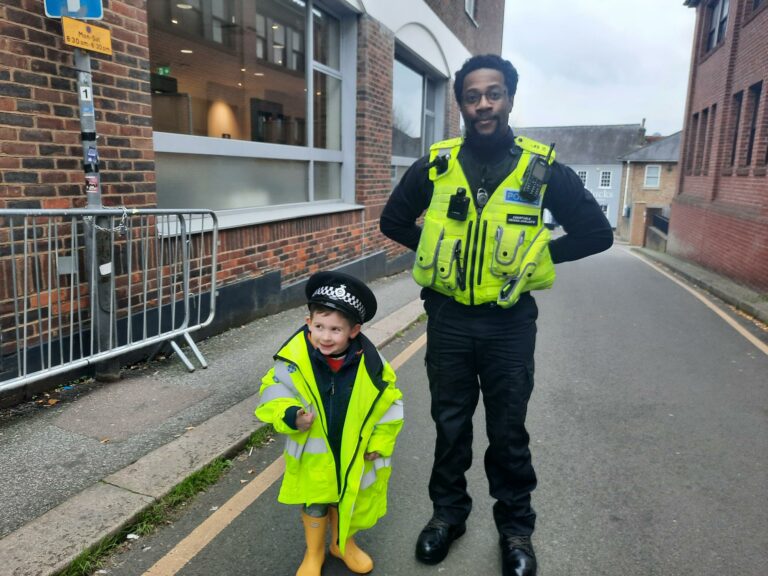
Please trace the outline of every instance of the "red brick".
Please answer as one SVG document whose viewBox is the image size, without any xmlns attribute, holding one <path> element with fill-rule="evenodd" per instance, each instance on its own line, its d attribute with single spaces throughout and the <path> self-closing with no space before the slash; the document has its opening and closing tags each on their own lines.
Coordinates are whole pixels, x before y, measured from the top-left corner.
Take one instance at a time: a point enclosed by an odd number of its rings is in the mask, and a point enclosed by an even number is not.
<svg viewBox="0 0 768 576">
<path fill-rule="evenodd" d="M 679 194 L 673 203 L 670 223 L 669 252 L 687 258 L 740 282 L 768 292 L 768 180 L 765 167 L 768 143 L 768 55 L 768 10 L 765 5 L 752 15 L 752 0 L 739 0 L 730 2 L 728 29 L 724 42 L 707 54 L 699 42 L 695 45 L 689 97 L 686 108 L 686 124 L 684 129 Z M 761 81 L 762 85 L 755 146 L 750 164 L 746 165 L 747 136 L 745 128 L 752 112 L 748 95 L 750 87 Z M 744 93 L 737 141 L 735 166 L 731 166 L 735 126 L 734 94 Z M 707 23 L 705 2 L 697 7 L 696 38 L 702 39 Z M 706 110 L 709 115 L 708 126 L 701 125 Z"/>
</svg>

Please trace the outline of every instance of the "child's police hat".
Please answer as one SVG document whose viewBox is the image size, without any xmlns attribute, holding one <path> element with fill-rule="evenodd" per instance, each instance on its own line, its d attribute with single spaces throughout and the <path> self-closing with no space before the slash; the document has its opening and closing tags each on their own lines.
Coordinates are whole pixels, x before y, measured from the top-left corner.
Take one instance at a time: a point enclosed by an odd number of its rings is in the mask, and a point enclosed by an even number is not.
<svg viewBox="0 0 768 576">
<path fill-rule="evenodd" d="M 370 321 L 375 315 L 377 308 L 377 302 L 374 294 L 362 281 L 350 275 L 334 271 L 324 271 L 313 274 L 307 282 L 305 290 L 308 304 L 314 303 L 347 313 L 356 319 L 361 324 Z"/>
</svg>

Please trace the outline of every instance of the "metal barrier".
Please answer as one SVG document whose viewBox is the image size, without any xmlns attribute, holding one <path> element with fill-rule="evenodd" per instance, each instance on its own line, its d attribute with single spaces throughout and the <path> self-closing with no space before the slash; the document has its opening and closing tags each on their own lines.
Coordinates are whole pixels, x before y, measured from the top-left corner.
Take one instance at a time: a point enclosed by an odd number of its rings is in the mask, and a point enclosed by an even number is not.
<svg viewBox="0 0 768 576">
<path fill-rule="evenodd" d="M 123 209 L 43 210 L 0 210 L 0 392 L 85 366 L 154 344 L 169 341 L 189 370 L 195 369 L 174 340 L 181 337 L 186 341 L 203 367 L 208 366 L 189 334 L 211 323 L 215 313 L 218 225 L 215 214 L 208 210 Z"/>
</svg>

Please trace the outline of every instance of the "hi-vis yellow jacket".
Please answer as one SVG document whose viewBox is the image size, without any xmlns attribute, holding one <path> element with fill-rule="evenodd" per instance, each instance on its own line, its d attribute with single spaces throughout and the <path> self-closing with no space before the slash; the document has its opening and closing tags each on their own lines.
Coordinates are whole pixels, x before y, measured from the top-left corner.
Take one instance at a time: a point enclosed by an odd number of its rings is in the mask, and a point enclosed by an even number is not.
<svg viewBox="0 0 768 576">
<path fill-rule="evenodd" d="M 260 403 L 254 412 L 259 419 L 272 424 L 277 432 L 286 435 L 285 460 L 286 468 L 278 500 L 286 504 L 306 504 L 339 503 L 339 544 L 343 555 L 346 540 L 358 531 L 372 527 L 387 510 L 386 490 L 391 471 L 391 460 L 396 438 L 403 424 L 402 392 L 395 387 L 396 375 L 369 340 L 361 333 L 362 354 L 354 383 L 342 434 L 339 473 L 328 440 L 328 424 L 312 368 L 306 333 L 303 327 L 287 341 L 275 356 L 276 364 L 262 379 Z M 310 430 L 303 432 L 292 429 L 283 420 L 286 410 L 294 405 L 316 415 Z M 365 452 L 378 452 L 382 456 L 374 461 L 364 461 Z"/>
<path fill-rule="evenodd" d="M 555 279 L 555 270 L 548 249 L 550 234 L 543 222 L 541 211 L 546 184 L 535 200 L 526 200 L 519 192 L 533 155 L 546 156 L 550 147 L 523 137 L 516 137 L 515 143 L 523 150 L 517 166 L 490 195 L 486 205 L 480 208 L 473 199 L 468 182 L 458 160 L 458 154 L 464 139 L 456 138 L 436 143 L 430 149 L 431 163 L 439 155 L 447 158 L 447 168 L 441 172 L 435 167 L 430 168 L 429 177 L 434 184 L 434 192 L 425 216 L 413 270 L 414 279 L 419 284 L 451 297 L 462 304 L 471 305 L 494 302 L 503 307 L 514 306 L 522 292 L 551 287 Z M 448 217 L 451 198 L 462 188 L 467 191 L 469 206 L 464 220 Z M 552 152 L 550 162 L 555 160 Z"/>
</svg>

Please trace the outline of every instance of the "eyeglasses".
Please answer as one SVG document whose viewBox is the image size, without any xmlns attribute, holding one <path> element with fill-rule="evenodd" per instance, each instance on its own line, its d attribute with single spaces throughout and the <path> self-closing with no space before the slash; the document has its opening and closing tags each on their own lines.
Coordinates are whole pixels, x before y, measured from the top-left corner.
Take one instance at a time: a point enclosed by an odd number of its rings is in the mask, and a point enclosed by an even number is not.
<svg viewBox="0 0 768 576">
<path fill-rule="evenodd" d="M 489 103 L 494 103 L 499 101 L 507 95 L 506 89 L 500 88 L 493 88 L 484 93 L 481 93 L 477 91 L 470 91 L 462 96 L 462 101 L 464 105 L 473 106 L 479 104 L 483 96 L 484 96 Z"/>
</svg>

